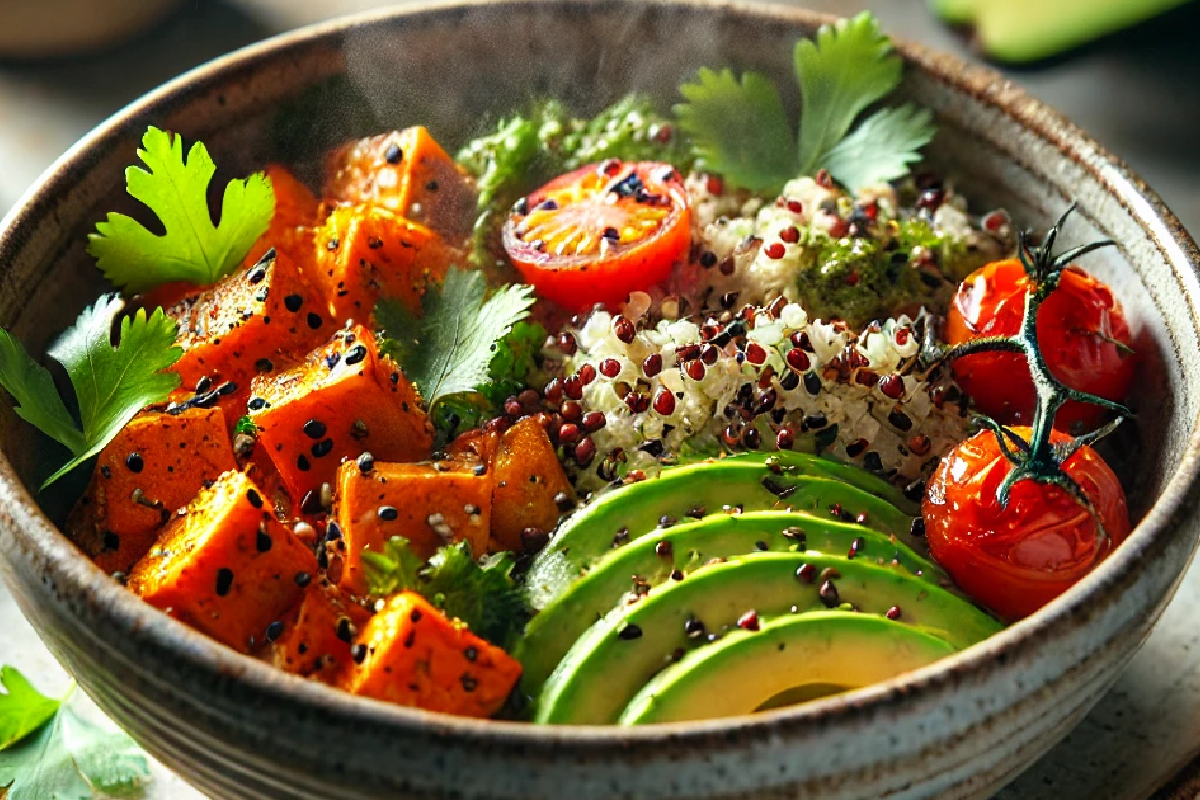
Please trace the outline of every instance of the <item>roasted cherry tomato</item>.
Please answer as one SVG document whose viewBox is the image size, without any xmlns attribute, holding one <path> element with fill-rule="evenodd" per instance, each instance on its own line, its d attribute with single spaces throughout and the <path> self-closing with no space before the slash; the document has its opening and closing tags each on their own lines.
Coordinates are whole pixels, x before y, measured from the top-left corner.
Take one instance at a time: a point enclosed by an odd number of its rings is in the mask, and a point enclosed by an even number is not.
<svg viewBox="0 0 1200 800">
<path fill-rule="evenodd" d="M 1010 622 L 1028 616 L 1074 584 L 1128 535 L 1130 528 L 1125 496 L 1117 477 L 1094 450 L 1085 445 L 1065 462 L 1063 470 L 1079 484 L 1096 509 L 1108 538 L 1098 537 L 1094 517 L 1061 488 L 1026 479 L 1013 484 L 1008 506 L 1002 508 L 995 493 L 1012 466 L 999 449 L 994 433 L 986 430 L 960 444 L 944 457 L 929 481 L 922 511 L 931 553 L 968 595 Z M 1054 430 L 1050 442 L 1069 441 L 1069 436 Z M 1014 428 L 1017 435 L 1028 441 L 1030 428 Z"/>
<path fill-rule="evenodd" d="M 690 212 L 680 173 L 669 165 L 649 162 L 624 163 L 613 159 L 562 175 L 515 204 L 503 229 L 503 244 L 510 258 L 538 294 L 572 310 L 584 310 L 599 302 L 613 304 L 624 302 L 631 291 L 648 289 L 665 281 L 676 263 L 685 261 L 690 244 Z"/>
<path fill-rule="evenodd" d="M 1131 334 L 1120 305 L 1108 286 L 1073 266 L 1064 269 L 1059 285 L 1042 304 L 1037 323 L 1038 340 L 1050 372 L 1068 387 L 1119 402 L 1125 398 L 1135 370 Z M 1015 335 L 1020 329 L 1026 296 L 1032 284 L 1017 258 L 987 264 L 962 281 L 951 305 L 946 326 L 946 339 L 951 345 L 986 336 Z M 1005 424 L 1031 424 L 1035 398 L 1034 387 L 1023 355 L 1009 353 L 983 353 L 962 357 L 953 363 L 954 374 L 960 385 L 973 399 L 978 410 Z M 1105 412 L 1100 406 L 1071 401 L 1064 405 L 1056 417 L 1055 426 L 1067 431 L 1077 424 L 1094 428 Z"/>
</svg>

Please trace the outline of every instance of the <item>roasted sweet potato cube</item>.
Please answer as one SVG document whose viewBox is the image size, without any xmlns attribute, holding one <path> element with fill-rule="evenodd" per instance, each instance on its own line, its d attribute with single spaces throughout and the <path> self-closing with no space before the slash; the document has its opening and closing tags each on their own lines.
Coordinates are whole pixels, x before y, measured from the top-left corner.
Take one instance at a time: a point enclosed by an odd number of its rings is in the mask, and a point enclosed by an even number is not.
<svg viewBox="0 0 1200 800">
<path fill-rule="evenodd" d="M 238 385 L 245 382 L 258 371 L 259 362 L 293 362 L 329 335 L 331 329 L 324 303 L 315 301 L 315 296 L 297 272 L 295 263 L 281 252 L 271 251 L 257 263 L 226 277 L 213 286 L 186 298 L 166 311 L 180 324 L 177 343 L 185 352 L 173 369 L 181 375 L 183 385 L 188 388 L 207 376 L 215 385 L 231 381 Z"/>
<path fill-rule="evenodd" d="M 68 527 L 76 543 L 104 570 L 126 572 L 148 552 L 174 512 L 188 505 L 205 483 L 236 467 L 224 416 L 221 408 L 192 408 L 179 413 L 147 412 L 138 415 L 101 451 L 89 487 L 72 512 Z"/>
<path fill-rule="evenodd" d="M 244 473 L 233 471 L 223 474 L 209 489 L 201 490 L 183 515 L 173 519 L 151 550 L 133 567 L 127 586 L 153 606 L 163 609 L 217 640 L 243 652 L 250 652 L 266 638 L 268 628 L 298 600 L 302 591 L 296 576 L 316 574 L 317 566 L 313 552 L 299 542 L 290 531 L 276 520 L 260 491 Z"/>
<path fill-rule="evenodd" d="M 302 503 L 306 494 L 326 482 L 333 483 L 339 463 L 369 450 L 380 461 L 417 461 L 430 457 L 432 432 L 414 389 L 392 361 L 379 355 L 372 332 L 360 325 L 338 331 L 327 345 L 310 353 L 302 365 L 269 378 L 257 378 L 253 383 L 248 413 L 259 428 L 259 439 L 275 463 L 294 502 Z"/>
<path fill-rule="evenodd" d="M 521 674 L 520 664 L 501 649 L 477 637 L 460 623 L 450 621 L 418 594 L 403 592 L 393 597 L 367 624 L 358 641 L 365 648 L 361 664 L 352 664 L 339 683 L 349 692 L 403 705 L 464 716 L 488 717 L 500 709 Z"/>
<path fill-rule="evenodd" d="M 487 547 L 492 499 L 491 476 L 465 463 L 451 460 L 431 463 L 374 463 L 367 472 L 352 460 L 341 465 L 336 486 L 335 518 L 342 531 L 346 547 L 339 585 L 353 593 L 362 594 L 367 588 L 360 554 L 365 550 L 380 552 L 385 542 L 395 535 L 408 539 L 414 552 L 425 560 L 441 545 L 463 540 L 469 541 L 473 553 L 483 554 Z"/>
<path fill-rule="evenodd" d="M 418 126 L 348 143 L 332 153 L 326 162 L 324 194 L 338 202 L 354 205 L 366 202 L 378 205 L 431 229 L 453 242 L 469 234 L 475 218 L 475 190 L 468 176 L 432 137 L 424 127 Z"/>
<path fill-rule="evenodd" d="M 333 319 L 368 321 L 376 303 L 382 295 L 400 300 L 415 313 L 420 313 L 420 300 L 430 280 L 442 280 L 450 264 L 463 256 L 460 251 L 447 245 L 442 238 L 423 226 L 405 219 L 381 207 L 369 204 L 343 206 L 333 210 L 316 236 L 317 275 Z"/>
<path fill-rule="evenodd" d="M 491 545 L 493 550 L 520 551 L 523 547 L 522 532 L 532 528 L 547 534 L 556 526 L 560 511 L 555 498 L 562 494 L 573 497 L 573 490 L 564 473 L 555 451 L 542 426 L 535 417 L 524 417 L 507 430 L 499 440 L 491 470 L 494 482 Z"/>
<path fill-rule="evenodd" d="M 352 661 L 351 646 L 353 639 L 370 618 L 370 613 L 363 607 L 348 600 L 324 578 L 314 578 L 307 587 L 296 609 L 286 617 L 282 631 L 271 646 L 271 658 L 275 666 L 295 674 L 318 677 L 322 681 L 332 683 L 337 675 L 348 668 Z"/>
</svg>

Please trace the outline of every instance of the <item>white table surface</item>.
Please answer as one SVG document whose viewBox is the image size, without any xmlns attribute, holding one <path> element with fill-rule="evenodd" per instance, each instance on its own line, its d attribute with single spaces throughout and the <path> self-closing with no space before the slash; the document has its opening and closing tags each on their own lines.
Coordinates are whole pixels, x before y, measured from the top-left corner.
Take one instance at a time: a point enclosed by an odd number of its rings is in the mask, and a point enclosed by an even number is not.
<svg viewBox="0 0 1200 800">
<path fill-rule="evenodd" d="M 86 131 L 124 103 L 191 66 L 242 45 L 301 24 L 380 5 L 369 0 L 249 0 L 224 2 L 195 0 L 147 36 L 109 53 L 48 61 L 0 62 L 0 214 L 13 204 L 43 169 Z M 1192 567 L 1158 627 L 1110 693 L 1072 734 L 997 797 L 1005 800 L 1145 800 L 1200 751 L 1200 583 L 1200 567 Z M 1200 56 L 1191 39 L 1200 11 L 1186 10 L 1125 37 L 1096 46 L 1072 58 L 1038 70 L 1010 72 L 1014 80 L 1058 108 L 1123 157 L 1157 189 L 1193 232 L 1200 231 L 1200 149 L 1194 146 L 1200 120 Z M 0 584 L 0 663 L 16 665 L 47 692 L 62 692 L 68 681 Z M 892 33 L 964 53 L 964 43 L 930 19 L 920 0 L 811 0 L 805 5 L 845 14 L 872 7 Z M 201 795 L 156 764 L 149 800 L 202 800 Z"/>
</svg>

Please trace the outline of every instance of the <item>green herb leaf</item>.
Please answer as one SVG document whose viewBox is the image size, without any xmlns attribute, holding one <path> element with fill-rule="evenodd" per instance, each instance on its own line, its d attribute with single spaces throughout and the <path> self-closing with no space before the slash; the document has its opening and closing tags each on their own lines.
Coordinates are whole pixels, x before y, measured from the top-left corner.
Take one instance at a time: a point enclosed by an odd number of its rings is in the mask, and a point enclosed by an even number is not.
<svg viewBox="0 0 1200 800">
<path fill-rule="evenodd" d="M 429 407 L 433 410 L 442 398 L 475 391 L 489 380 L 489 367 L 498 342 L 508 334 L 514 324 L 527 317 L 534 300 L 531 287 L 517 284 L 503 287 L 485 301 L 486 283 L 481 271 L 451 268 L 441 286 L 429 288 L 422 300 L 423 316 L 418 322 L 400 303 L 385 300 L 377 306 L 376 317 L 392 342 L 384 347 L 384 351 L 398 360 L 406 376 L 416 384 Z"/>
<path fill-rule="evenodd" d="M 418 575 L 424 563 L 411 551 L 408 539 L 401 537 L 392 537 L 384 544 L 382 553 L 366 550 L 361 552 L 369 594 L 376 597 L 386 597 L 401 591 L 416 589 L 418 581 Z"/>
<path fill-rule="evenodd" d="M 382 598 L 403 591 L 415 591 L 444 612 L 449 619 L 457 618 L 466 624 L 473 633 L 499 646 L 508 647 L 528 619 L 528 608 L 511 575 L 515 562 L 511 554 L 502 552 L 476 561 L 467 542 L 441 547 L 425 565 L 411 550 L 407 539 L 395 536 L 385 543 L 382 553 L 364 552 L 363 557 L 370 596 Z"/>
<path fill-rule="evenodd" d="M 97 725 L 76 711 L 71 700 L 55 701 L 41 698 L 55 707 L 40 725 L 16 742 L 0 750 L 0 789 L 6 788 L 5 800 L 89 800 L 98 794 L 108 797 L 140 797 L 150 777 L 148 760 L 132 739 L 122 732 Z M 19 683 L 33 691 L 16 670 L 6 667 L 0 670 L 10 694 L 1 697 L 12 697 L 14 675 Z M 0 706 L 0 715 L 9 709 Z"/>
<path fill-rule="evenodd" d="M 0 382 L 18 404 L 15 410 L 20 417 L 66 447 L 74 454 L 86 450 L 85 439 L 59 395 L 50 372 L 31 358 L 21 343 L 5 331 L 0 330 Z"/>
<path fill-rule="evenodd" d="M 828 154 L 845 136 L 860 113 L 869 105 L 885 97 L 899 84 L 902 73 L 902 59 L 892 54 L 890 41 L 882 32 L 876 19 L 867 11 L 851 19 L 838 21 L 834 26 L 823 26 L 818 30 L 815 42 L 804 38 L 797 43 L 794 55 L 796 72 L 800 83 L 802 111 L 799 141 L 799 167 L 801 174 L 813 174 L 823 166 Z"/>
<path fill-rule="evenodd" d="M 675 110 L 680 126 L 693 140 L 698 166 L 719 173 L 730 184 L 757 192 L 778 193 L 786 181 L 798 174 L 794 152 L 794 135 L 776 87 L 768 78 L 753 72 L 743 73 L 740 83 L 730 70 L 714 71 L 701 68 L 695 83 L 681 84 L 680 91 L 687 102 L 676 105 Z"/>
<path fill-rule="evenodd" d="M 479 389 L 490 403 L 492 410 L 501 408 L 506 399 L 523 391 L 529 383 L 530 376 L 540 368 L 540 354 L 549 332 L 540 324 L 526 319 L 516 323 L 508 334 L 499 342 L 489 367 L 489 381 Z"/>
<path fill-rule="evenodd" d="M 477 561 L 472 554 L 469 544 L 464 541 L 451 546 L 442 546 L 431 559 L 422 574 L 422 593 L 428 598 L 438 598 L 441 602 L 434 602 L 450 618 L 460 619 L 478 636 L 502 647 L 507 647 L 519 632 L 527 618 L 527 606 L 511 575 L 515 562 L 511 553 L 494 554 Z"/>
<path fill-rule="evenodd" d="M 2 666 L 0 670 L 0 685 L 5 690 L 0 695 L 0 751 L 19 741 L 41 726 L 54 715 L 60 705 L 60 701 L 43 695 L 36 691 L 19 671 L 9 666 Z"/>
<path fill-rule="evenodd" d="M 920 149 L 931 140 L 936 130 L 930 112 L 910 104 L 899 107 L 883 109 L 865 119 L 825 155 L 823 165 L 838 181 L 855 193 L 868 186 L 900 178 L 908 173 L 909 165 L 920 160 Z"/>
<path fill-rule="evenodd" d="M 213 225 L 207 201 L 207 191 L 216 167 L 203 143 L 195 142 L 184 161 L 181 137 L 150 126 L 144 135 L 138 155 L 148 170 L 131 165 L 126 171 L 127 192 L 155 212 L 166 232 L 158 237 L 131 217 L 112 211 L 89 237 L 88 252 L 97 259 L 98 267 L 112 283 L 132 295 L 165 283 L 183 280 L 198 285 L 209 285 L 235 270 L 256 240 L 269 226 L 276 200 L 269 180 L 262 172 L 225 185 L 218 227 Z"/>
<path fill-rule="evenodd" d="M 182 356 L 182 350 L 175 346 L 177 324 L 159 308 L 148 318 L 143 308 L 132 317 L 122 318 L 117 347 L 109 343 L 113 324 L 125 304 L 115 293 L 103 296 L 81 314 L 73 327 L 67 330 L 49 350 L 49 354 L 66 368 L 76 394 L 83 425 L 84 447 L 65 465 L 46 481 L 43 488 L 101 450 L 143 407 L 165 399 L 180 383 L 179 374 L 164 372 Z"/>
<path fill-rule="evenodd" d="M 21 344 L 6 332 L 0 330 L 0 382 L 18 403 L 17 414 L 72 451 L 73 458 L 43 483 L 43 489 L 103 449 L 141 408 L 164 400 L 179 384 L 179 375 L 165 371 L 181 357 L 183 351 L 175 345 L 176 323 L 158 309 L 148 318 L 141 308 L 134 317 L 122 318 L 117 347 L 111 345 L 113 323 L 125 305 L 118 295 L 108 293 L 83 312 L 76 321 L 51 347 L 48 354 L 65 367 L 74 389 L 83 423 L 80 431 L 57 392 L 49 371 L 32 360 Z"/>
</svg>

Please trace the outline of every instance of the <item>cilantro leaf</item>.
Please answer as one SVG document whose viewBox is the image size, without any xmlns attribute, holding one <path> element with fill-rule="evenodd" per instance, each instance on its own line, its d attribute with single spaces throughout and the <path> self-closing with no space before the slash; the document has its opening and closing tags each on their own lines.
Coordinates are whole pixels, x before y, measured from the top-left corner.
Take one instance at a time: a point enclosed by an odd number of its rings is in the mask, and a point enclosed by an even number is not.
<svg viewBox="0 0 1200 800">
<path fill-rule="evenodd" d="M 145 406 L 164 399 L 180 382 L 179 374 L 164 372 L 182 356 L 182 349 L 175 347 L 176 323 L 159 308 L 148 318 L 143 308 L 132 317 L 122 318 L 117 347 L 110 344 L 112 325 L 125 304 L 116 294 L 107 294 L 84 311 L 77 320 L 52 346 L 48 353 L 65 367 L 76 394 L 83 425 L 84 447 L 74 453 L 75 457 L 46 481 L 48 485 L 102 449 Z"/>
<path fill-rule="evenodd" d="M 97 725 L 75 710 L 69 698 L 62 701 L 52 701 L 54 709 L 41 725 L 10 745 L 0 749 L 0 789 L 4 789 L 6 800 L 89 800 L 99 793 L 108 797 L 139 797 L 150 777 L 148 760 L 134 742 L 122 732 Z M 15 669 L 5 667 L 0 672 L 5 675 L 5 685 L 11 687 L 14 674 L 21 685 L 29 686 Z"/>
<path fill-rule="evenodd" d="M 935 129 L 930 111 L 909 104 L 900 107 L 882 109 L 864 120 L 826 154 L 823 162 L 826 169 L 841 183 L 856 192 L 867 186 L 899 178 L 907 174 L 909 165 L 920 160 L 919 150 L 932 139 Z"/>
<path fill-rule="evenodd" d="M 72 451 L 73 458 L 43 483 L 43 489 L 103 449 L 138 411 L 148 405 L 164 400 L 179 383 L 178 374 L 165 372 L 183 353 L 175 346 L 176 324 L 158 308 L 150 318 L 140 309 L 135 316 L 122 319 L 117 347 L 111 345 L 112 324 L 123 308 L 123 302 L 116 294 L 107 294 L 82 312 L 75 324 L 54 343 L 48 353 L 65 367 L 74 389 L 83 422 L 82 430 L 76 425 L 56 389 L 49 371 L 34 361 L 20 343 L 8 333 L 0 330 L 0 383 L 18 403 L 17 414 Z"/>
<path fill-rule="evenodd" d="M 398 359 L 406 376 L 416 384 L 430 409 L 434 409 L 442 398 L 475 391 L 488 381 L 490 364 L 498 341 L 508 334 L 514 324 L 527 317 L 534 300 L 531 287 L 517 284 L 503 287 L 485 300 L 486 282 L 481 271 L 451 268 L 441 286 L 430 288 L 422 298 L 423 316 L 418 322 L 400 303 L 386 300 L 377 304 L 376 317 L 392 342 L 384 346 L 384 352 Z"/>
<path fill-rule="evenodd" d="M 369 594 L 378 597 L 384 597 L 406 590 L 412 590 L 417 586 L 418 574 L 424 563 L 411 550 L 407 539 L 403 537 L 393 537 L 384 543 L 382 552 L 367 550 L 362 551 L 361 556 L 365 572 Z"/>
<path fill-rule="evenodd" d="M 86 450 L 85 438 L 61 399 L 50 372 L 31 358 L 21 343 L 4 330 L 0 329 L 0 382 L 18 404 L 15 410 L 20 417 L 66 447 L 74 454 Z"/>
<path fill-rule="evenodd" d="M 822 167 L 829 152 L 843 139 L 860 113 L 868 106 L 886 96 L 899 84 L 902 73 L 902 60 L 891 53 L 891 42 L 882 32 L 876 19 L 867 11 L 851 19 L 838 21 L 834 26 L 821 26 L 816 35 L 816 41 L 802 39 L 797 43 L 794 54 L 795 66 L 801 89 L 801 122 L 799 140 L 799 167 L 801 174 L 812 174 Z"/>
<path fill-rule="evenodd" d="M 138 293 L 168 282 L 184 281 L 207 286 L 233 271 L 261 234 L 268 229 L 276 201 L 270 180 L 262 173 L 228 183 L 224 189 L 219 225 L 213 226 L 206 192 L 216 167 L 203 143 L 195 142 L 184 161 L 181 137 L 150 126 L 144 135 L 138 155 L 148 170 L 133 165 L 126 170 L 127 192 L 155 212 L 166 232 L 160 237 L 129 216 L 112 211 L 89 237 L 88 250 L 110 282 L 128 293 Z"/>
<path fill-rule="evenodd" d="M 729 69 L 718 72 L 701 68 L 695 83 L 684 83 L 679 88 L 686 101 L 674 107 L 680 126 L 693 140 L 698 166 L 720 173 L 730 184 L 758 192 L 777 193 L 788 180 L 798 174 L 794 153 L 794 135 L 777 89 L 768 78 L 753 72 L 743 73 L 740 83 Z"/>
<path fill-rule="evenodd" d="M 60 701 L 43 695 L 36 691 L 19 671 L 9 666 L 2 666 L 0 670 L 0 684 L 5 692 L 0 694 L 0 751 L 23 738 L 41 726 L 55 714 L 60 705 Z"/>
<path fill-rule="evenodd" d="M 403 591 L 416 591 L 451 619 L 458 618 L 477 636 L 503 647 L 509 647 L 528 619 L 528 608 L 512 577 L 515 561 L 510 553 L 495 554 L 476 561 L 467 542 L 440 547 L 425 565 L 411 550 L 408 541 L 401 537 L 394 537 L 385 543 L 383 553 L 364 552 L 363 556 L 370 595 L 384 597 Z"/>
</svg>

